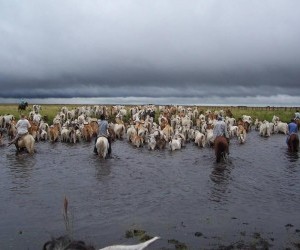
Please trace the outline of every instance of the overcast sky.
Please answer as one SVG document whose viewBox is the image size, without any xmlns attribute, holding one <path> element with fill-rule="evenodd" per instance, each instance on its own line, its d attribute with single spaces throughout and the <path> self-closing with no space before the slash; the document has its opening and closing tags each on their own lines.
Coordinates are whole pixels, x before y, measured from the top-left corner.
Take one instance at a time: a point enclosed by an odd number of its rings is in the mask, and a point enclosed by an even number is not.
<svg viewBox="0 0 300 250">
<path fill-rule="evenodd" d="M 137 0 L 133 1 L 125 0 L 64 0 L 38 1 L 0 0 L 0 102 L 9 102 L 23 98 L 48 102 L 62 99 L 66 102 L 81 102 L 105 100 L 112 102 L 164 102 L 198 104 L 212 103 L 227 104 L 300 105 L 300 0 L 218 0 L 181 0 Z"/>
</svg>

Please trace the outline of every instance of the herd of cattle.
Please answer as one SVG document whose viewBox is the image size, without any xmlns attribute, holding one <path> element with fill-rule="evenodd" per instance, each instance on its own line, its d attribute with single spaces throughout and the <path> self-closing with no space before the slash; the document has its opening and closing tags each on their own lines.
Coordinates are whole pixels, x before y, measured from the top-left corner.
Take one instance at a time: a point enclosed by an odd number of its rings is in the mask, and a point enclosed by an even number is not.
<svg viewBox="0 0 300 250">
<path fill-rule="evenodd" d="M 174 106 L 165 106 L 145 105 L 141 106 L 127 107 L 120 105 L 108 107 L 99 105 L 89 106 L 81 106 L 71 109 L 63 106 L 54 118 L 51 125 L 43 120 L 42 109 L 41 105 L 33 105 L 32 110 L 28 114 L 28 119 L 32 125 L 28 132 L 34 137 L 36 142 L 41 141 L 73 143 L 78 143 L 83 141 L 90 142 L 97 138 L 98 124 L 97 120 L 102 113 L 109 118 L 109 131 L 112 141 L 121 139 L 125 139 L 136 147 L 146 146 L 151 150 L 168 148 L 174 150 L 182 148 L 186 143 L 191 142 L 200 147 L 209 147 L 213 145 L 214 138 L 213 133 L 213 129 L 217 116 L 222 116 L 227 125 L 227 128 L 230 138 L 237 138 L 239 143 L 245 143 L 247 134 L 251 129 L 255 129 L 262 136 L 268 137 L 275 133 L 280 133 L 287 134 L 288 130 L 288 124 L 280 121 L 279 117 L 274 115 L 272 121 L 260 121 L 257 119 L 253 120 L 248 114 L 238 118 L 234 118 L 230 110 L 212 110 L 201 111 L 196 107 Z M 13 115 L 0 115 L 0 122 L 1 133 L 0 142 L 1 145 L 4 139 L 10 140 L 15 137 L 17 130 L 15 126 L 17 121 Z"/>
</svg>

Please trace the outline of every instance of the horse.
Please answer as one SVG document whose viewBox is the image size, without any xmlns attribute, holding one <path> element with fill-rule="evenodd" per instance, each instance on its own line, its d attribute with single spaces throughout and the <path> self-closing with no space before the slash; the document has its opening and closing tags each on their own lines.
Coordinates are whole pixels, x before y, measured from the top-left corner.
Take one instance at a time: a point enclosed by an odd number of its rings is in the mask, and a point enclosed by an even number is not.
<svg viewBox="0 0 300 250">
<path fill-rule="evenodd" d="M 229 153 L 229 147 L 227 139 L 223 136 L 217 136 L 215 140 L 214 141 L 214 145 L 216 160 L 217 163 L 220 162 L 221 158 L 222 157 L 226 158 Z"/>
<path fill-rule="evenodd" d="M 297 134 L 291 134 L 288 139 L 287 142 L 289 150 L 289 151 L 294 152 L 298 152 L 299 148 L 299 138 Z"/>
<path fill-rule="evenodd" d="M 96 142 L 96 146 L 97 152 L 100 158 L 101 158 L 105 159 L 108 153 L 109 145 L 108 139 L 105 137 L 102 136 L 98 138 Z"/>
<path fill-rule="evenodd" d="M 28 102 L 23 102 L 18 105 L 18 110 L 19 112 L 23 110 L 27 110 L 26 109 L 28 106 Z"/>
<path fill-rule="evenodd" d="M 23 150 L 21 149 L 26 149 L 29 154 L 33 154 L 35 150 L 34 151 L 35 140 L 33 136 L 31 134 L 27 133 L 19 138 L 15 144 L 18 151 Z"/>
<path fill-rule="evenodd" d="M 300 119 L 296 119 L 295 121 L 297 125 L 298 129 L 299 132 L 300 128 Z"/>
</svg>

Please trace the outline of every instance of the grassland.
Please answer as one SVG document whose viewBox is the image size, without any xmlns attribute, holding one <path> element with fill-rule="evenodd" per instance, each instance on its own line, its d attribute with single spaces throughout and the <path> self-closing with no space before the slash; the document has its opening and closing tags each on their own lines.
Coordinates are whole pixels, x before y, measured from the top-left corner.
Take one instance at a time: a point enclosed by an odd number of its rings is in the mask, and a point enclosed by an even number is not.
<svg viewBox="0 0 300 250">
<path fill-rule="evenodd" d="M 245 115 L 250 115 L 254 119 L 258 118 L 260 120 L 267 120 L 271 122 L 273 115 L 279 116 L 280 120 L 285 122 L 289 122 L 292 117 L 293 117 L 296 110 L 300 109 L 300 108 L 296 107 L 257 107 L 235 106 L 222 106 L 224 107 L 216 106 L 197 106 L 197 107 L 200 112 L 209 109 L 213 111 L 222 109 L 225 110 L 230 109 L 233 115 L 236 119 Z M 42 109 L 41 114 L 48 123 L 51 124 L 54 117 L 60 111 L 63 106 L 66 106 L 69 110 L 83 105 L 77 104 L 79 105 L 51 104 L 41 104 Z M 18 104 L 0 104 L 0 115 L 8 114 L 12 114 L 18 119 L 20 115 L 18 111 Z M 32 105 L 29 106 L 24 113 L 27 114 L 32 110 Z M 133 106 L 124 106 L 128 109 Z M 129 119 L 129 114 L 124 120 Z M 159 114 L 158 115 L 158 111 L 156 115 L 156 121 Z M 109 107 L 112 105 L 105 105 Z M 191 106 L 193 108 L 196 106 Z M 110 120 L 113 118 L 111 116 Z"/>
</svg>

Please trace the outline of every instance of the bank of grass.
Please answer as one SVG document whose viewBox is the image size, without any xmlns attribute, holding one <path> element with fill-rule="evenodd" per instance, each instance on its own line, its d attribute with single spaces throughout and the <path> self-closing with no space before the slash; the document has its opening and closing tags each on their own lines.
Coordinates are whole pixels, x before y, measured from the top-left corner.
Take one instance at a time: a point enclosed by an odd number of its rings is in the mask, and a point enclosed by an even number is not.
<svg viewBox="0 0 300 250">
<path fill-rule="evenodd" d="M 253 119 L 266 120 L 271 121 L 273 116 L 274 115 L 278 116 L 282 122 L 289 122 L 294 115 L 295 111 L 299 109 L 298 107 L 251 107 L 225 106 L 222 107 L 218 106 L 215 107 L 211 106 L 197 106 L 198 110 L 203 112 L 209 109 L 209 110 L 213 111 L 223 109 L 224 111 L 228 109 L 232 112 L 233 116 L 237 119 L 245 115 L 250 115 Z M 67 104 L 69 105 L 61 104 L 41 104 L 42 108 L 40 112 L 44 119 L 51 125 L 54 117 L 58 113 L 59 113 L 62 107 L 65 106 L 69 109 L 73 109 L 81 105 Z M 18 104 L 0 104 L 0 115 L 9 114 L 13 114 L 19 120 L 20 114 L 18 111 Z M 22 113 L 28 114 L 32 109 L 32 105 L 28 105 L 30 106 Z M 128 111 L 128 115 L 124 119 L 126 123 L 129 119 L 130 115 Z M 155 118 L 156 122 L 160 114 L 157 111 Z M 110 116 L 108 120 L 113 121 L 113 117 Z M 124 106 L 128 109 L 133 106 Z M 110 107 L 113 105 L 105 105 Z M 193 109 L 196 106 L 192 106 Z"/>
<path fill-rule="evenodd" d="M 78 106 L 76 105 L 68 105 L 50 104 L 41 104 L 41 110 L 40 112 L 44 119 L 50 124 L 52 124 L 53 119 L 56 115 L 56 114 L 60 112 L 61 108 L 64 106 L 68 107 L 68 109 L 76 108 Z M 32 111 L 32 105 L 29 105 L 25 111 L 18 112 L 18 104 L 0 104 L 0 115 L 8 114 L 12 114 L 13 115 L 18 119 L 20 118 L 20 114 L 23 113 L 27 115 Z"/>
<path fill-rule="evenodd" d="M 246 108 L 248 109 L 243 108 L 243 109 L 236 108 L 232 108 L 231 110 L 235 118 L 243 117 L 241 116 L 244 115 L 249 115 L 255 120 L 256 118 L 261 121 L 266 120 L 271 122 L 274 115 L 279 117 L 281 121 L 286 122 L 290 122 L 291 118 L 295 116 L 294 115 L 296 111 L 296 109 L 286 108 L 268 109 L 267 109 L 263 107 L 262 108 L 256 109 Z"/>
</svg>

